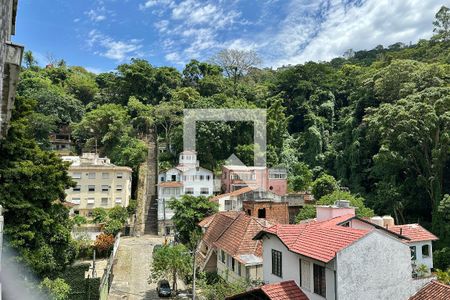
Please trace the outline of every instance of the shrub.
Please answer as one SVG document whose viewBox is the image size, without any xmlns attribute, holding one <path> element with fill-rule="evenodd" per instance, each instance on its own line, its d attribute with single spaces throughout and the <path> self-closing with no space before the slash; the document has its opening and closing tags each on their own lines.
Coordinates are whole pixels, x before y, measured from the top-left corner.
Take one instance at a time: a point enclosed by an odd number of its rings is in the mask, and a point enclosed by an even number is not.
<svg viewBox="0 0 450 300">
<path fill-rule="evenodd" d="M 434 261 L 434 266 L 436 269 L 447 270 L 450 266 L 450 247 L 446 247 L 439 250 L 434 251 L 433 255 Z"/>
<path fill-rule="evenodd" d="M 115 239 L 113 235 L 104 233 L 101 233 L 101 234 L 97 236 L 94 246 L 95 249 L 99 255 L 100 256 L 107 256 L 110 252 L 112 249 L 114 245 Z"/>
<path fill-rule="evenodd" d="M 64 300 L 68 299 L 71 288 L 70 287 L 63 279 L 59 278 L 52 280 L 46 277 L 40 284 L 40 288 L 48 295 L 50 299 L 57 300 Z"/>
</svg>

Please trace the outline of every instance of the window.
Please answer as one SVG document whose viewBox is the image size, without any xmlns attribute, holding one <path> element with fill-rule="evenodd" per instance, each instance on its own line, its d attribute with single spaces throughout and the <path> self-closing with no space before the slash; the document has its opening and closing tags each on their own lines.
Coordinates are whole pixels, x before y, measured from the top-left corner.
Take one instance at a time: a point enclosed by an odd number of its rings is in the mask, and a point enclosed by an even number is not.
<svg viewBox="0 0 450 300">
<path fill-rule="evenodd" d="M 171 175 L 171 181 L 176 181 L 176 175 Z"/>
<path fill-rule="evenodd" d="M 164 182 L 165 181 L 164 176 L 161 176 L 160 179 L 161 182 Z"/>
<path fill-rule="evenodd" d="M 225 201 L 224 205 L 225 203 L 225 210 L 227 210 L 227 211 L 232 209 L 232 200 L 225 200 L 224 203 Z"/>
<path fill-rule="evenodd" d="M 302 285 L 302 261 L 303 260 L 299 259 L 299 284 L 301 288 Z"/>
<path fill-rule="evenodd" d="M 124 173 L 120 172 L 116 174 L 116 178 L 120 179 L 123 178 L 123 174 Z"/>
<path fill-rule="evenodd" d="M 80 202 L 80 198 L 72 198 L 71 204 L 72 203 L 78 205 L 79 205 L 81 201 Z"/>
<path fill-rule="evenodd" d="M 424 257 L 425 258 L 430 256 L 430 248 L 428 244 L 427 245 L 423 245 L 422 248 L 422 257 Z"/>
<path fill-rule="evenodd" d="M 95 192 L 95 185 L 88 185 L 88 191 L 91 192 Z"/>
<path fill-rule="evenodd" d="M 209 194 L 209 189 L 207 188 L 201 188 L 201 194 Z"/>
<path fill-rule="evenodd" d="M 258 209 L 258 218 L 266 218 L 266 209 L 264 208 L 260 208 L 262 209 Z"/>
<path fill-rule="evenodd" d="M 91 179 L 95 179 L 96 177 L 96 173 L 95 172 L 92 172 L 88 173 L 88 178 Z"/>
<path fill-rule="evenodd" d="M 77 185 L 73 188 L 73 192 L 80 192 L 81 190 L 81 185 Z"/>
<path fill-rule="evenodd" d="M 241 262 L 240 264 L 238 261 L 237 266 L 238 275 L 241 276 Z"/>
<path fill-rule="evenodd" d="M 211 175 L 206 175 L 206 180 L 209 181 L 211 177 L 209 176 Z"/>
<path fill-rule="evenodd" d="M 120 197 L 116 197 L 115 202 L 117 204 L 121 204 L 122 202 L 122 198 Z"/>
<path fill-rule="evenodd" d="M 73 173 L 72 178 L 75 179 L 81 179 L 81 175 L 82 177 L 81 173 L 77 172 L 78 173 Z"/>
<path fill-rule="evenodd" d="M 107 185 L 102 185 L 101 187 L 101 191 L 104 192 L 108 192 L 109 190 L 109 186 Z"/>
<path fill-rule="evenodd" d="M 87 204 L 89 205 L 93 205 L 95 202 L 95 198 L 87 198 Z"/>
<path fill-rule="evenodd" d="M 109 179 L 109 173 L 102 173 L 102 179 Z"/>
<path fill-rule="evenodd" d="M 186 188 L 185 190 L 185 194 L 194 194 L 194 192 L 193 188 Z"/>
<path fill-rule="evenodd" d="M 282 277 L 282 253 L 279 251 L 272 249 L 272 274 L 273 274 L 279 277 Z"/>
<path fill-rule="evenodd" d="M 411 260 L 415 260 L 417 259 L 416 252 L 416 246 L 410 246 L 411 256 Z"/>
<path fill-rule="evenodd" d="M 300 286 L 303 287 L 307 288 L 309 291 L 310 287 L 310 263 L 309 261 L 301 260 L 301 276 L 300 274 L 301 279 Z"/>
<path fill-rule="evenodd" d="M 108 206 L 108 198 L 101 198 L 101 205 L 104 206 Z"/>
<path fill-rule="evenodd" d="M 231 267 L 234 272 L 235 270 L 235 264 L 236 262 L 234 258 L 231 258 Z"/>
<path fill-rule="evenodd" d="M 225 253 L 222 249 L 220 252 L 221 258 L 221 262 L 225 264 Z"/>
<path fill-rule="evenodd" d="M 324 297 L 326 296 L 326 290 L 325 271 L 325 267 L 314 264 L 313 274 L 314 282 L 314 293 L 315 293 Z"/>
<path fill-rule="evenodd" d="M 203 181 L 204 179 L 204 175 L 200 175 L 200 180 Z"/>
<path fill-rule="evenodd" d="M 116 185 L 116 191 L 122 191 L 122 185 Z"/>
</svg>

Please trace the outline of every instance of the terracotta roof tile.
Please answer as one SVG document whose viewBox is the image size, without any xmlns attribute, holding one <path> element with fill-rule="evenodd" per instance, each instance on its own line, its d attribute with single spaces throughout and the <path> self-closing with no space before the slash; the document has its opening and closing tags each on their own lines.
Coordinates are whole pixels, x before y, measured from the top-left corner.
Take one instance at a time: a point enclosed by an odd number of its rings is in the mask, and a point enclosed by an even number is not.
<svg viewBox="0 0 450 300">
<path fill-rule="evenodd" d="M 291 281 L 286 281 L 264 285 L 254 289 L 226 298 L 226 299 L 230 300 L 245 299 L 260 299 L 283 300 L 310 300 L 304 293 L 297 285 L 294 280 L 289 280 Z"/>
<path fill-rule="evenodd" d="M 407 224 L 405 225 L 396 225 L 388 227 L 387 229 L 398 234 L 400 234 L 410 239 L 408 242 L 429 241 L 432 240 L 430 241 L 438 240 L 438 238 L 434 235 L 418 224 Z"/>
<path fill-rule="evenodd" d="M 432 281 L 429 283 L 418 292 L 409 299 L 411 300 L 446 300 L 450 299 L 450 286 L 439 282 L 437 281 Z"/>
<path fill-rule="evenodd" d="M 202 241 L 206 243 L 210 248 L 213 244 L 222 234 L 230 225 L 235 219 L 239 213 L 235 211 L 230 211 L 228 212 L 221 212 L 214 214 L 212 219 L 204 235 Z"/>
<path fill-rule="evenodd" d="M 158 184 L 158 186 L 163 187 L 181 187 L 183 186 L 182 182 L 174 181 L 168 181 L 166 182 L 162 182 Z"/>
<path fill-rule="evenodd" d="M 214 244 L 215 247 L 223 250 L 234 257 L 239 260 L 239 255 L 248 254 L 252 254 L 258 257 L 262 257 L 262 242 L 257 240 L 253 240 L 253 237 L 260 231 L 272 225 L 266 222 L 261 221 L 256 218 L 248 216 L 244 212 L 240 212 L 234 221 Z"/>
<path fill-rule="evenodd" d="M 282 300 L 307 300 L 309 299 L 297 285 L 293 279 L 289 281 L 285 281 L 277 283 L 264 285 L 260 287 L 263 292 L 271 299 Z"/>
<path fill-rule="evenodd" d="M 260 233 L 254 237 L 259 239 L 262 234 L 267 233 L 274 234 L 287 246 L 289 250 L 312 258 L 324 262 L 328 262 L 334 258 L 337 252 L 347 247 L 370 232 L 372 230 L 365 230 L 339 226 L 334 224 L 335 220 L 331 219 L 323 222 L 313 222 L 304 224 L 286 225 L 278 224 Z M 343 219 L 338 216 L 337 220 Z"/>
</svg>

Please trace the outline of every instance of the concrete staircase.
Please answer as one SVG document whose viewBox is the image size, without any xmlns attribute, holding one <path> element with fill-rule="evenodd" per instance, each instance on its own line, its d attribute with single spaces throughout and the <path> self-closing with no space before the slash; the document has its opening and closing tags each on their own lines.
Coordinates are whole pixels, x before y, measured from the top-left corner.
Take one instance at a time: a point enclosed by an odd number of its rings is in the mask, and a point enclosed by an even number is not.
<svg viewBox="0 0 450 300">
<path fill-rule="evenodd" d="M 142 140 L 147 144 L 148 150 L 147 160 L 140 167 L 139 174 L 138 191 L 137 196 L 138 200 L 137 217 L 135 227 L 135 233 L 139 235 L 146 234 L 150 234 L 154 235 L 158 234 L 158 223 L 157 219 L 158 215 L 157 188 L 158 164 L 157 165 L 158 158 L 157 137 L 155 131 L 151 130 L 148 134 L 142 137 Z"/>
</svg>

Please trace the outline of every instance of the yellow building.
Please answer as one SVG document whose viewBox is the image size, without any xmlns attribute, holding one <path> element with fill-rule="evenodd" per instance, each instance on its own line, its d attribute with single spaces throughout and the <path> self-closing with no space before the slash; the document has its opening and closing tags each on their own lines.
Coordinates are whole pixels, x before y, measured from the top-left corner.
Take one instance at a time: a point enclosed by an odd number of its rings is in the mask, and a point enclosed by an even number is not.
<svg viewBox="0 0 450 300">
<path fill-rule="evenodd" d="M 83 216 L 90 217 L 93 209 L 101 207 L 101 208 L 110 209 L 117 205 L 127 207 L 131 197 L 132 168 L 113 165 L 108 158 L 100 158 L 96 153 L 85 153 L 81 156 L 63 156 L 62 160 L 72 162 L 69 170 L 69 174 L 77 183 L 76 187 L 66 190 L 66 201 L 76 205 L 73 209 L 74 213 Z"/>
</svg>

